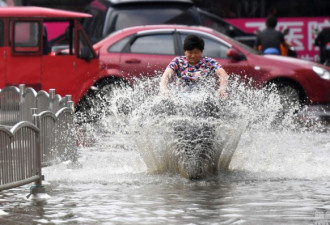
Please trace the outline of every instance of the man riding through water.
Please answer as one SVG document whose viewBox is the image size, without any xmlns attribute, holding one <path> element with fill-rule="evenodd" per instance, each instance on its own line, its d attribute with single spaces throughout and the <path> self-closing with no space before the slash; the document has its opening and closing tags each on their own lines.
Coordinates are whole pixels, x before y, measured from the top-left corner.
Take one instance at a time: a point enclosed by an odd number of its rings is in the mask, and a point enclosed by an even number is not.
<svg viewBox="0 0 330 225">
<path fill-rule="evenodd" d="M 161 78 L 160 85 L 160 92 L 162 95 L 169 96 L 170 92 L 168 88 L 169 79 L 175 75 L 178 96 L 183 98 L 177 98 L 179 104 L 171 99 L 162 99 L 161 104 L 157 104 L 154 110 L 161 115 L 179 115 L 179 117 L 172 118 L 172 120 L 166 117 L 167 124 L 173 129 L 175 147 L 174 150 L 174 156 L 177 160 L 176 164 L 178 173 L 189 179 L 199 179 L 205 177 L 207 174 L 215 172 L 219 157 L 219 150 L 214 144 L 217 126 L 215 120 L 220 117 L 217 97 L 214 98 L 208 95 L 210 89 L 214 94 L 214 84 L 218 87 L 216 92 L 216 96 L 227 97 L 226 91 L 228 80 L 228 76 L 226 72 L 216 60 L 202 55 L 204 48 L 204 40 L 199 36 L 190 34 L 184 40 L 183 47 L 185 55 L 174 58 L 167 67 Z M 164 129 L 168 131 L 172 129 Z"/>
<path fill-rule="evenodd" d="M 198 83 L 202 80 L 207 78 L 211 75 L 215 74 L 219 77 L 220 83 L 217 92 L 218 96 L 228 96 L 226 91 L 228 80 L 228 76 L 226 72 L 222 67 L 215 59 L 207 57 L 202 55 L 204 48 L 204 40 L 200 37 L 196 35 L 190 34 L 185 38 L 183 48 L 184 48 L 185 56 L 175 57 L 169 64 L 163 74 L 161 78 L 160 87 L 160 92 L 162 95 L 169 96 L 168 81 L 175 73 L 177 78 L 177 84 L 180 89 L 185 91 L 190 90 Z"/>
</svg>

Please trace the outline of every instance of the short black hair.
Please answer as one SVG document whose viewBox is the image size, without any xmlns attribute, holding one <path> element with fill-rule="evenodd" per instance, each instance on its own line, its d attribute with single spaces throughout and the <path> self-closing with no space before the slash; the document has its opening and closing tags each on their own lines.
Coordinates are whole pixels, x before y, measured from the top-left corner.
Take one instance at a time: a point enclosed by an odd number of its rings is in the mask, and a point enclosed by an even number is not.
<svg viewBox="0 0 330 225">
<path fill-rule="evenodd" d="M 204 40 L 200 37 L 196 35 L 190 34 L 184 39 L 184 42 L 183 47 L 184 51 L 191 50 L 195 49 L 196 48 L 202 51 L 204 50 Z"/>
<path fill-rule="evenodd" d="M 275 28 L 277 24 L 277 18 L 273 15 L 271 15 L 267 17 L 266 22 L 266 26 L 271 28 Z"/>
</svg>

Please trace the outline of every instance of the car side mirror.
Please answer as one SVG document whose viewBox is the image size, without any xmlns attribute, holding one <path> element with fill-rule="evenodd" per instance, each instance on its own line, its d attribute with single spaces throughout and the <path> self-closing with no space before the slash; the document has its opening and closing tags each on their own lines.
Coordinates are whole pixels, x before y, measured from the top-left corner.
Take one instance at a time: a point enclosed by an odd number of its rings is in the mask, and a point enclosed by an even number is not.
<svg viewBox="0 0 330 225">
<path fill-rule="evenodd" d="M 235 48 L 231 48 L 227 50 L 227 57 L 231 58 L 235 60 L 241 60 L 242 58 L 242 54 Z"/>
</svg>

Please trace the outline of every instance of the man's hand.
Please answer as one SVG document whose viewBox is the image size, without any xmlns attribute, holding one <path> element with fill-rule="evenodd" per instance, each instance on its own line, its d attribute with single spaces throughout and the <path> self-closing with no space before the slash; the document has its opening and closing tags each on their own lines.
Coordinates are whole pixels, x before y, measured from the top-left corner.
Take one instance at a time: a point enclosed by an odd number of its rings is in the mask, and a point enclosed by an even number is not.
<svg viewBox="0 0 330 225">
<path fill-rule="evenodd" d="M 160 95 L 167 97 L 169 97 L 170 96 L 170 92 L 168 88 L 167 87 L 165 88 L 161 86 L 160 89 Z"/>
<path fill-rule="evenodd" d="M 166 96 L 166 97 L 170 96 L 170 92 L 167 86 L 168 84 L 168 79 L 172 76 L 174 72 L 171 68 L 167 68 L 164 72 L 161 78 L 160 85 L 160 95 Z"/>
<path fill-rule="evenodd" d="M 217 91 L 218 96 L 221 97 L 227 98 L 228 96 L 228 94 L 225 89 L 219 88 Z"/>
</svg>

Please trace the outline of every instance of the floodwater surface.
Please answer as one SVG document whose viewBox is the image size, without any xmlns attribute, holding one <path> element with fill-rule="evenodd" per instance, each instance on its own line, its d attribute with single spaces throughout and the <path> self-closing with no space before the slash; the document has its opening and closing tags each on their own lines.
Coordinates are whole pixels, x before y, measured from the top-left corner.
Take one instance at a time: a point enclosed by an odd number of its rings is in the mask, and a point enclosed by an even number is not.
<svg viewBox="0 0 330 225">
<path fill-rule="evenodd" d="M 299 121 L 293 113 L 295 107 L 284 113 L 278 96 L 258 90 L 251 90 L 240 84 L 233 83 L 230 97 L 219 104 L 221 117 L 210 119 L 183 111 L 179 113 L 156 115 L 154 105 L 163 99 L 145 83 L 139 88 L 119 92 L 102 119 L 96 124 L 84 124 L 77 127 L 80 144 L 78 165 L 73 166 L 69 161 L 42 169 L 46 179 L 43 184 L 48 194 L 40 198 L 26 199 L 30 185 L 0 192 L 0 224 L 189 224 L 330 224 L 330 135 L 328 126 L 314 121 Z M 167 152 L 175 150 L 177 145 L 176 133 L 172 130 L 174 122 L 182 118 L 186 120 L 207 122 L 215 125 L 214 148 L 221 153 L 226 148 L 231 154 L 226 155 L 229 165 L 216 173 L 210 174 L 203 179 L 191 180 L 184 177 L 178 172 L 176 157 L 168 157 Z M 130 98 L 133 102 L 128 112 L 122 113 L 120 101 L 124 98 Z M 175 104 L 189 104 L 190 99 L 171 96 Z"/>
</svg>

